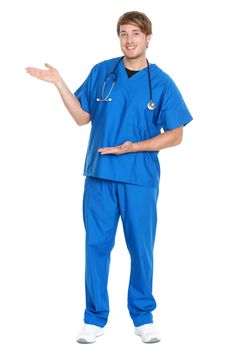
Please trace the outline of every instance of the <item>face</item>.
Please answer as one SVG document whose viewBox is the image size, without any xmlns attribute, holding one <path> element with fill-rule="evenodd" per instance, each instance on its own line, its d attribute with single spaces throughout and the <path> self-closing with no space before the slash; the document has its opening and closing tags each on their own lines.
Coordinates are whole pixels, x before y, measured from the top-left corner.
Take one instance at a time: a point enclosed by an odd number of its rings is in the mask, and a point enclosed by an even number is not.
<svg viewBox="0 0 233 350">
<path fill-rule="evenodd" d="M 147 44 L 150 40 L 151 39 L 151 35 L 147 35 L 142 32 L 137 26 L 129 24 L 125 24 L 120 26 L 120 32 L 119 34 L 121 50 L 127 58 L 133 59 L 145 56 L 146 48 Z"/>
</svg>

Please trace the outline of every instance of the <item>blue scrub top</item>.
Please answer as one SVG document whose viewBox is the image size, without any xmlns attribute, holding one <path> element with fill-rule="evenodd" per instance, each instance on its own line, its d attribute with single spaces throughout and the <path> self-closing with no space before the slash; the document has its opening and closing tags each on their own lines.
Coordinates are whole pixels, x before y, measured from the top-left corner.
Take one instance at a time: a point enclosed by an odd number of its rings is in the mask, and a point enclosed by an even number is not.
<svg viewBox="0 0 233 350">
<path fill-rule="evenodd" d="M 168 131 L 185 125 L 190 122 L 192 118 L 178 89 L 173 80 L 155 64 L 150 64 L 150 69 L 153 101 L 157 107 L 152 111 L 146 107 L 150 99 L 148 75 L 147 67 L 141 70 L 128 79 L 123 60 L 118 64 L 116 71 L 117 77 L 116 83 L 111 93 L 112 102 L 98 102 L 96 98 L 101 98 L 104 81 L 106 77 L 113 69 L 120 56 L 97 64 L 92 69 L 89 75 L 82 85 L 78 88 L 74 94 L 80 102 L 83 109 L 91 115 L 91 128 L 83 175 L 135 184 L 139 185 L 157 187 L 159 183 L 160 171 L 158 156 L 158 151 L 133 152 L 120 155 L 109 154 L 103 155 L 96 151 L 100 148 L 118 146 L 126 141 L 139 142 L 161 134 L 161 130 Z M 113 76 L 111 75 L 106 84 L 105 98 L 112 86 Z"/>
</svg>

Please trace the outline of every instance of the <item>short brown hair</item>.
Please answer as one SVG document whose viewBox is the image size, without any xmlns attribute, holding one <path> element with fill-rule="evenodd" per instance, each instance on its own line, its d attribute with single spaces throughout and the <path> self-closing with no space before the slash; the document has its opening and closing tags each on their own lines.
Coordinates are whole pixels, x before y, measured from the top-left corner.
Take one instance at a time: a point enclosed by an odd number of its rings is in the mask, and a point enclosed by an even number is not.
<svg viewBox="0 0 233 350">
<path fill-rule="evenodd" d="M 152 24 L 148 17 L 143 13 L 141 12 L 135 11 L 131 11 L 123 14 L 119 19 L 117 25 L 117 33 L 119 37 L 120 31 L 120 26 L 126 24 L 130 24 L 138 26 L 141 31 L 145 34 L 147 35 L 152 34 Z"/>
</svg>

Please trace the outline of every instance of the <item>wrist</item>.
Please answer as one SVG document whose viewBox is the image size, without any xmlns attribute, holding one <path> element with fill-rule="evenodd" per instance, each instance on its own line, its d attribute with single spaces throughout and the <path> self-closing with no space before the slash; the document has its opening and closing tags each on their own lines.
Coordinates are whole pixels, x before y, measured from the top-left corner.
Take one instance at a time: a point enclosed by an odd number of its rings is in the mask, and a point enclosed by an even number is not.
<svg viewBox="0 0 233 350">
<path fill-rule="evenodd" d="M 138 142 L 136 142 L 132 144 L 132 152 L 139 152 L 140 150 L 140 148 Z"/>
<path fill-rule="evenodd" d="M 58 88 L 58 90 L 62 89 L 65 85 L 65 84 L 62 78 L 61 78 L 55 82 L 54 81 L 54 85 Z"/>
</svg>

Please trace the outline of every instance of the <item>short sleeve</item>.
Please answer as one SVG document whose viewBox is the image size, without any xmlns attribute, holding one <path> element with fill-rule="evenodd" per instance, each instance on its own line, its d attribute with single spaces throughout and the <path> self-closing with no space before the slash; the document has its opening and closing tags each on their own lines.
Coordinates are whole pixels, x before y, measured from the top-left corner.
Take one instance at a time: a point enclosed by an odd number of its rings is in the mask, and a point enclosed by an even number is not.
<svg viewBox="0 0 233 350">
<path fill-rule="evenodd" d="M 75 96 L 79 101 L 81 105 L 82 109 L 88 113 L 91 113 L 91 102 L 90 104 L 91 98 L 91 94 L 93 81 L 93 77 L 95 69 L 95 67 L 94 66 L 86 79 L 83 83 L 74 93 Z"/>
<path fill-rule="evenodd" d="M 91 78 L 90 73 L 89 76 L 87 78 L 80 87 L 76 90 L 74 94 L 79 101 L 83 110 L 89 113 L 90 113 L 90 86 Z"/>
<path fill-rule="evenodd" d="M 161 115 L 160 115 L 162 127 L 164 131 L 168 131 L 179 127 L 184 126 L 189 123 L 193 119 L 186 105 L 180 92 L 174 82 L 170 77 L 164 92 L 161 109 Z"/>
</svg>

